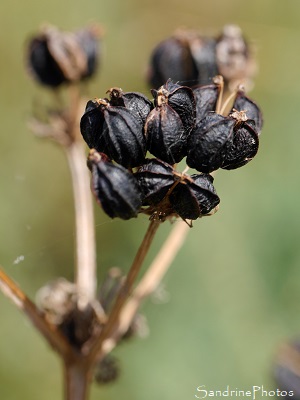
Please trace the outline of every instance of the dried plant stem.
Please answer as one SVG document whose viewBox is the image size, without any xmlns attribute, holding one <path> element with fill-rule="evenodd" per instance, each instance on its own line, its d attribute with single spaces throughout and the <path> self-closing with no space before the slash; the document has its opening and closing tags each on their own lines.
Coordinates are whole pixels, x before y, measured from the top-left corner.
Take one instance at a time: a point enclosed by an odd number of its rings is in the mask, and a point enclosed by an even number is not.
<svg viewBox="0 0 300 400">
<path fill-rule="evenodd" d="M 121 311 L 117 326 L 109 340 L 104 341 L 100 356 L 102 357 L 111 351 L 116 345 L 121 336 L 127 331 L 143 300 L 148 296 L 156 289 L 172 263 L 183 244 L 190 229 L 190 228 L 184 221 L 177 221 L 174 227 L 164 243 L 160 250 L 140 281 L 126 304 Z"/>
<path fill-rule="evenodd" d="M 0 288 L 5 295 L 21 310 L 26 314 L 38 331 L 45 337 L 48 342 L 66 361 L 71 362 L 76 358 L 76 354 L 74 353 L 73 349 L 62 334 L 58 331 L 56 327 L 48 322 L 34 304 L 24 293 L 12 279 L 0 268 Z"/>
<path fill-rule="evenodd" d="M 130 295 L 135 281 L 143 263 L 154 237 L 157 230 L 161 222 L 156 220 L 152 220 L 141 244 L 135 257 L 131 267 L 123 285 L 119 293 L 108 319 L 107 323 L 101 333 L 99 338 L 90 351 L 89 358 L 92 364 L 94 362 L 99 358 L 97 353 L 101 352 L 102 345 L 105 339 L 109 339 L 113 333 L 115 329 L 118 322 L 121 310 Z"/>
<path fill-rule="evenodd" d="M 65 363 L 64 368 L 64 400 L 87 400 L 89 397 L 89 392 L 91 380 L 89 376 L 90 370 L 84 362 L 76 363 L 70 365 Z"/>
<path fill-rule="evenodd" d="M 66 151 L 72 178 L 75 207 L 76 233 L 76 275 L 75 279 L 79 296 L 78 309 L 83 309 L 95 298 L 97 282 L 96 275 L 96 255 L 94 223 L 93 206 L 89 183 L 89 172 L 86 166 L 86 156 L 83 144 L 80 140 L 74 140 L 72 144 L 66 147 Z"/>
</svg>

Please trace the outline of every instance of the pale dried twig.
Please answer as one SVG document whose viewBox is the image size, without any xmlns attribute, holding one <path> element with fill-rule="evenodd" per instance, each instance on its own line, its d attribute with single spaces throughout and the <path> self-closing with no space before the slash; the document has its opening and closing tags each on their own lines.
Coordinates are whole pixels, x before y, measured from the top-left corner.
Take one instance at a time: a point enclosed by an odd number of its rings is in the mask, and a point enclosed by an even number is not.
<svg viewBox="0 0 300 400">
<path fill-rule="evenodd" d="M 62 334 L 58 330 L 55 326 L 50 323 L 44 318 L 42 314 L 35 305 L 25 294 L 11 278 L 6 274 L 2 268 L 0 268 L 0 288 L 5 295 L 21 310 L 26 314 L 36 328 L 46 339 L 51 346 L 68 362 L 76 358 L 76 354 L 71 346 Z"/>
</svg>

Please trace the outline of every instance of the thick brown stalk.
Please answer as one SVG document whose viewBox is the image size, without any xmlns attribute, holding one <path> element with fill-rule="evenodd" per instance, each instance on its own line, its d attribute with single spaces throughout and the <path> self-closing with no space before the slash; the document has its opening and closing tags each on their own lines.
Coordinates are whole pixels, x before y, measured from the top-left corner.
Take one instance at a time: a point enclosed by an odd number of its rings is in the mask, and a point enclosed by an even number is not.
<svg viewBox="0 0 300 400">
<path fill-rule="evenodd" d="M 89 374 L 90 374 L 90 370 L 87 364 L 83 362 L 85 360 L 81 359 L 79 363 L 67 364 L 66 362 L 64 365 L 64 400 L 88 400 L 89 396 L 89 392 L 91 381 Z"/>
</svg>

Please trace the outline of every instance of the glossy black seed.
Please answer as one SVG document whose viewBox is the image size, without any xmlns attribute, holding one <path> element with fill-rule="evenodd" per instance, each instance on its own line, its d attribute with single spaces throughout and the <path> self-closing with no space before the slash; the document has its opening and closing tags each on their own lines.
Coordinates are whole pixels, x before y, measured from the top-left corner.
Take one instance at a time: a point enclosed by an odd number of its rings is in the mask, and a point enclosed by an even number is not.
<svg viewBox="0 0 300 400">
<path fill-rule="evenodd" d="M 140 189 L 133 175 L 120 165 L 116 165 L 108 161 L 96 151 L 92 151 L 89 156 L 88 163 L 92 173 L 91 188 L 97 200 L 100 204 L 107 215 L 112 218 L 118 217 L 125 220 L 136 217 L 142 204 L 141 200 Z"/>
<path fill-rule="evenodd" d="M 153 108 L 153 104 L 146 96 L 141 93 L 137 92 L 124 92 L 119 88 L 113 88 L 108 91 L 110 98 L 110 104 L 113 106 L 121 106 L 125 107 L 133 112 L 136 118 L 140 119 L 141 123 L 144 125 L 148 116 L 148 115 Z"/>
<path fill-rule="evenodd" d="M 122 107 L 115 107 L 109 106 L 104 111 L 104 116 L 106 125 L 104 126 L 102 134 L 105 138 L 106 144 L 105 148 L 100 149 L 113 160 L 127 168 L 135 167 L 140 165 L 144 162 L 146 151 L 146 140 L 143 131 L 143 127 L 140 121 L 136 118 L 132 111 Z"/>
<path fill-rule="evenodd" d="M 213 171 L 221 167 L 223 163 L 225 155 L 224 154 L 225 147 L 232 141 L 233 129 L 236 121 L 232 118 L 227 117 L 214 113 L 209 113 L 205 118 L 204 117 L 192 132 L 188 140 L 187 147 L 188 148 L 187 155 L 187 164 L 191 167 L 201 172 L 208 173 Z"/>
<path fill-rule="evenodd" d="M 253 120 L 255 123 L 255 129 L 258 135 L 260 134 L 262 128 L 263 122 L 263 118 L 260 109 L 255 102 L 245 95 L 243 91 L 239 91 L 237 94 L 235 101 L 233 105 L 233 109 L 232 111 L 236 110 L 239 111 L 245 111 L 246 115 L 249 120 Z"/>
<path fill-rule="evenodd" d="M 164 103 L 152 110 L 148 116 L 145 126 L 145 134 L 146 132 L 148 150 L 156 157 L 170 164 L 174 164 L 182 160 L 186 153 L 186 144 L 187 136 L 181 119 L 176 111 L 167 104 Z"/>
<path fill-rule="evenodd" d="M 257 133 L 255 129 L 255 124 L 253 120 L 249 120 L 241 123 L 236 126 L 233 131 L 233 139 L 231 143 L 227 146 L 223 163 L 222 168 L 227 170 L 234 169 L 238 168 L 246 164 L 253 159 L 256 154 L 258 150 L 259 145 L 259 141 Z"/>
<path fill-rule="evenodd" d="M 192 175 L 190 180 L 183 181 L 176 186 L 170 195 L 170 201 L 175 211 L 181 218 L 194 220 L 203 215 L 207 214 L 219 204 L 220 200 L 215 191 L 213 184 L 213 179 L 210 175 L 204 174 L 199 175 Z"/>
<path fill-rule="evenodd" d="M 142 192 L 143 201 L 143 205 L 156 205 L 161 202 L 166 195 L 168 191 L 175 181 L 173 173 L 173 168 L 168 164 L 160 160 L 156 159 L 147 159 L 145 163 L 138 170 L 134 175 L 139 183 L 140 188 Z"/>
<path fill-rule="evenodd" d="M 92 101 L 89 101 L 84 115 L 81 119 L 80 127 L 83 136 L 90 148 L 94 148 L 98 151 L 106 154 L 110 158 L 125 167 L 130 168 L 138 166 L 142 164 L 144 160 L 146 151 L 146 139 L 143 130 L 143 126 L 140 119 L 136 118 L 135 114 L 127 108 L 119 106 L 115 107 L 111 106 L 107 100 L 100 99 Z"/>
<path fill-rule="evenodd" d="M 151 57 L 149 70 L 148 73 L 148 80 L 151 86 L 151 87 L 158 88 L 164 84 L 169 78 L 175 81 L 182 81 L 191 86 L 194 85 L 198 77 L 198 71 L 187 39 L 184 34 L 179 34 L 174 37 L 169 38 L 160 43 L 154 50 Z"/>
<path fill-rule="evenodd" d="M 108 104 L 106 100 L 89 100 L 86 106 L 85 112 L 82 117 L 80 121 L 80 127 L 81 133 L 85 141 L 90 149 L 94 148 L 99 151 L 105 146 L 105 142 L 102 134 L 105 121 L 104 117 L 103 110 Z"/>
<path fill-rule="evenodd" d="M 208 112 L 216 111 L 217 100 L 218 102 L 218 97 L 220 93 L 220 85 L 207 85 L 205 86 L 201 86 L 193 88 L 194 95 L 196 104 L 196 125 L 206 116 Z"/>
<path fill-rule="evenodd" d="M 192 89 L 186 86 L 182 86 L 176 83 L 169 79 L 158 91 L 154 90 L 151 91 L 154 97 L 155 106 L 159 106 L 163 103 L 167 103 L 171 108 L 177 112 L 181 119 L 187 136 L 195 124 L 196 111 L 196 107 L 194 95 Z"/>
</svg>

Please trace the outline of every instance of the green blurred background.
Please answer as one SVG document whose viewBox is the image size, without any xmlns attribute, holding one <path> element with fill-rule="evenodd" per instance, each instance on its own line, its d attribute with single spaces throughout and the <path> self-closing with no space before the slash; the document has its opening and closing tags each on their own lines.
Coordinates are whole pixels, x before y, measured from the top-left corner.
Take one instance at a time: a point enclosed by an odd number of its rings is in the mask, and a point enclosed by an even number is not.
<svg viewBox="0 0 300 400">
<path fill-rule="evenodd" d="M 218 172 L 215 183 L 221 202 L 220 210 L 215 216 L 196 221 L 186 243 L 164 281 L 169 300 L 159 305 L 150 300 L 143 307 L 150 326 L 150 335 L 144 340 L 138 339 L 120 347 L 115 352 L 121 363 L 122 375 L 115 384 L 104 388 L 93 386 L 91 399 L 170 400 L 193 399 L 198 385 L 205 385 L 212 390 L 221 389 L 228 385 L 246 390 L 253 385 L 276 386 L 272 379 L 272 364 L 281 342 L 300 336 L 300 246 L 299 171 L 300 41 L 300 2 L 296 0 L 277 2 L 270 0 L 228 0 L 224 1 L 184 0 L 151 1 L 118 0 L 107 2 L 98 0 L 70 1 L 2 0 L 0 8 L 0 83 L 1 123 L 0 146 L 0 263 L 32 298 L 39 287 L 58 276 L 72 279 L 74 256 L 74 214 L 69 173 L 63 152 L 54 144 L 35 138 L 26 126 L 34 104 L 49 102 L 49 93 L 29 80 L 24 67 L 24 42 L 46 21 L 66 30 L 76 29 L 92 21 L 100 22 L 105 30 L 104 51 L 101 72 L 89 87 L 91 97 L 101 97 L 110 86 L 120 86 L 126 91 L 135 90 L 150 95 L 144 77 L 150 52 L 157 42 L 168 36 L 179 26 L 200 29 L 206 34 L 217 34 L 226 23 L 237 23 L 256 46 L 259 72 L 251 95 L 262 108 L 265 121 L 259 154 L 256 159 L 243 169 Z M 61 366 L 59 360 L 22 314 L 0 292 L 0 400 L 47 400 L 60 399 L 62 390 Z M 148 224 L 145 216 L 129 222 L 109 220 L 98 207 L 96 213 L 99 272 L 99 280 L 109 266 L 119 266 L 127 269 Z M 151 253 L 153 257 L 171 227 L 167 222 L 159 231 Z M 21 255 L 24 261 L 15 262 Z"/>
</svg>

